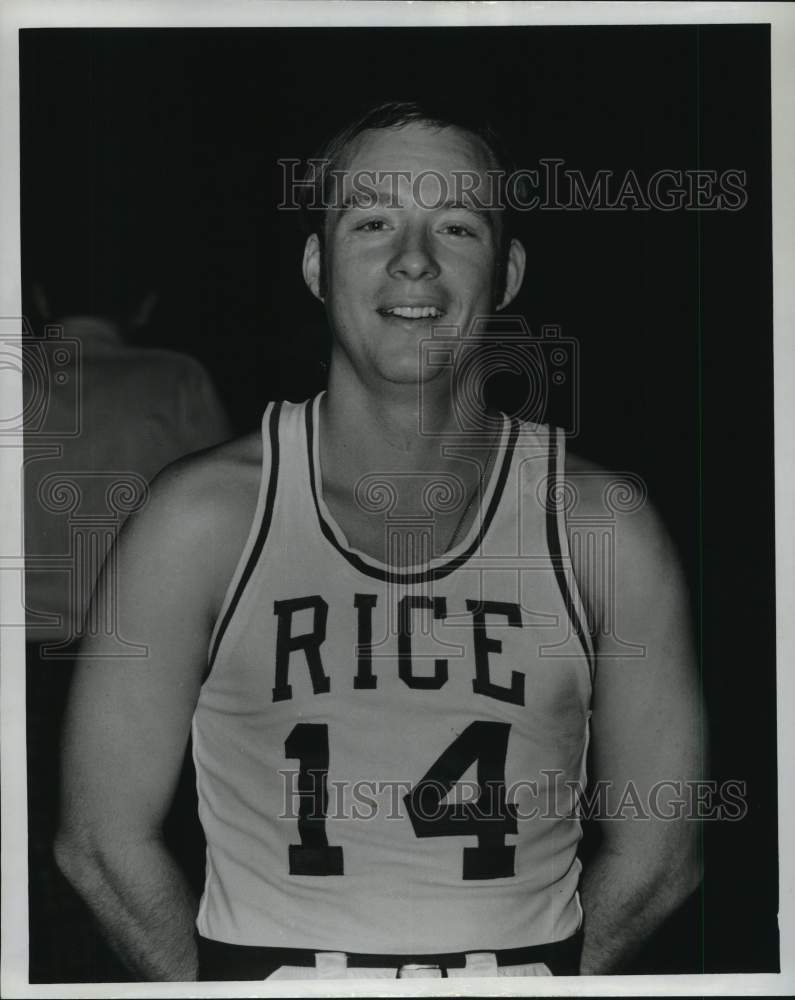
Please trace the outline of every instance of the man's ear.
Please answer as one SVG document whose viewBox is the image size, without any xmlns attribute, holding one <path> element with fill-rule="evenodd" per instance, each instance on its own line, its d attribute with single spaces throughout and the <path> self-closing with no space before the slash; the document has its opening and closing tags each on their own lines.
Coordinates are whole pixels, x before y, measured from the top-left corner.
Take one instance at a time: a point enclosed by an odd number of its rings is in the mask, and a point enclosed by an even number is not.
<svg viewBox="0 0 795 1000">
<path fill-rule="evenodd" d="M 513 238 L 508 251 L 505 273 L 505 286 L 503 298 L 497 307 L 499 311 L 504 308 L 513 300 L 520 289 L 524 278 L 526 259 L 525 249 L 519 240 Z"/>
<path fill-rule="evenodd" d="M 314 233 L 307 238 L 303 258 L 303 275 L 306 285 L 314 296 L 322 302 L 324 301 L 322 285 L 322 253 L 318 236 Z"/>
</svg>

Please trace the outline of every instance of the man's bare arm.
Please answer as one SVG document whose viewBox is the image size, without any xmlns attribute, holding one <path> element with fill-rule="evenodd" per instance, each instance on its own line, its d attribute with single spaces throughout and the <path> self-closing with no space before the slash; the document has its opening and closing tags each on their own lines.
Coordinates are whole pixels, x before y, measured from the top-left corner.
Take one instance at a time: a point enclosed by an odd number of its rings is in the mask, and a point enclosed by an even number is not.
<svg viewBox="0 0 795 1000">
<path fill-rule="evenodd" d="M 129 642 L 146 644 L 147 656 L 139 658 L 97 656 L 103 649 L 100 638 L 84 641 L 66 716 L 63 752 L 61 821 L 55 847 L 58 864 L 94 912 L 108 940 L 137 979 L 188 981 L 197 978 L 194 930 L 197 903 L 180 868 L 162 844 L 162 824 L 173 797 L 187 745 L 191 721 L 206 666 L 206 655 L 219 595 L 242 548 L 245 533 L 230 523 L 222 487 L 208 486 L 207 468 L 190 460 L 171 468 L 155 482 L 148 507 L 127 523 L 117 547 L 115 581 L 101 580 L 100 587 L 116 586 L 117 633 Z"/>
<path fill-rule="evenodd" d="M 582 878 L 581 895 L 585 918 L 581 973 L 602 974 L 619 971 L 659 926 L 697 886 L 700 878 L 698 821 L 676 806 L 678 788 L 687 799 L 687 783 L 702 776 L 706 735 L 697 680 L 687 591 L 675 549 L 658 517 L 647 503 L 633 513 L 616 514 L 614 594 L 583 594 L 593 620 L 600 622 L 592 710 L 591 780 L 606 784 L 606 814 L 599 821 L 602 842 Z M 603 503 L 605 478 L 590 476 L 582 491 L 595 509 Z M 574 565 L 579 581 L 605 577 Z M 625 643 L 640 644 L 644 654 L 627 657 Z M 649 818 L 636 818 L 636 801 Z"/>
</svg>

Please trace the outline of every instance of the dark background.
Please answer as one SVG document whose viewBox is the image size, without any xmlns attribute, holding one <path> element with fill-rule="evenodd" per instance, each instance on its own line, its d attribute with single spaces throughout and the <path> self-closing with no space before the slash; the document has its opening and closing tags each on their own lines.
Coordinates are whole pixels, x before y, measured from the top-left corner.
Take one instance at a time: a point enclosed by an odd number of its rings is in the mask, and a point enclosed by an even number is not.
<svg viewBox="0 0 795 1000">
<path fill-rule="evenodd" d="M 309 157 L 325 136 L 379 100 L 435 96 L 488 107 L 493 122 L 512 140 L 519 165 L 534 168 L 541 157 L 560 157 L 589 177 L 599 168 L 646 177 L 658 169 L 747 170 L 748 205 L 739 212 L 534 211 L 525 215 L 523 237 L 530 255 L 526 285 L 511 310 L 525 315 L 533 331 L 552 323 L 580 343 L 582 431 L 573 446 L 588 458 L 642 475 L 680 547 L 693 589 L 693 609 L 711 737 L 711 778 L 747 781 L 748 814 L 741 822 L 705 824 L 703 887 L 649 944 L 633 971 L 756 972 L 778 969 L 774 589 L 769 29 L 753 26 L 382 29 L 144 30 L 26 30 L 21 32 L 23 310 L 38 324 L 30 286 L 39 279 L 56 303 L 91 278 L 158 290 L 161 302 L 143 341 L 189 352 L 207 364 L 238 431 L 253 428 L 269 398 L 302 399 L 322 386 L 327 337 L 322 311 L 303 286 L 299 268 L 303 241 L 295 212 L 278 212 L 282 175 L 276 159 Z M 126 978 L 96 935 L 87 913 L 52 866 L 48 850 L 54 822 L 58 724 L 63 684 L 60 680 L 45 718 L 29 718 L 31 982 Z M 171 819 L 171 836 L 194 879 L 201 881 L 202 851 L 190 813 L 189 771 Z"/>
</svg>

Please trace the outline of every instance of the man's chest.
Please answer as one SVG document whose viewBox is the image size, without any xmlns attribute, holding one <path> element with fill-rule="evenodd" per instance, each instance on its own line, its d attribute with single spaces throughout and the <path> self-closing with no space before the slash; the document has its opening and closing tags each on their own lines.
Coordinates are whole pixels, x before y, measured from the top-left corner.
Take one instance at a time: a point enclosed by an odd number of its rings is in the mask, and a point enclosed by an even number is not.
<svg viewBox="0 0 795 1000">
<path fill-rule="evenodd" d="M 354 486 L 327 490 L 324 501 L 351 548 L 396 569 L 420 565 L 443 555 L 458 544 L 466 537 L 479 513 L 480 490 L 478 479 L 474 483 L 459 476 L 422 474 L 392 474 L 363 476 Z"/>
</svg>

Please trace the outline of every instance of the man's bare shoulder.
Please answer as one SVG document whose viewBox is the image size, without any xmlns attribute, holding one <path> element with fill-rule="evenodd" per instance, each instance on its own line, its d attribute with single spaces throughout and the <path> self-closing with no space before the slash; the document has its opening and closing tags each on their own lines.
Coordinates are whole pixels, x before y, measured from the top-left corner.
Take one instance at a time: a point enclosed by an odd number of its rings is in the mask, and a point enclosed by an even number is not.
<svg viewBox="0 0 795 1000">
<path fill-rule="evenodd" d="M 121 536 L 122 550 L 130 552 L 136 564 L 156 564 L 175 583 L 179 582 L 182 589 L 189 581 L 191 590 L 211 611 L 219 607 L 244 547 L 255 515 L 261 475 L 262 447 L 260 434 L 254 433 L 178 460 L 165 468 L 152 482 L 147 505 L 127 522 Z"/>
<path fill-rule="evenodd" d="M 670 586 L 680 591 L 684 585 L 679 554 L 663 519 L 649 497 L 646 484 L 638 474 L 625 470 L 610 470 L 567 449 L 566 459 L 567 505 L 567 527 L 574 573 L 578 582 L 592 628 L 599 630 L 598 623 L 612 611 L 604 606 L 604 596 L 596 583 L 606 572 L 613 578 L 616 598 L 626 606 L 632 603 L 656 599 L 659 590 Z M 606 544 L 588 545 L 587 536 L 594 531 L 601 535 L 608 529 L 610 534 Z M 613 566 L 600 565 L 608 558 Z"/>
<path fill-rule="evenodd" d="M 664 524 L 649 499 L 646 484 L 640 476 L 630 470 L 615 470 L 609 469 L 577 453 L 567 449 L 565 471 L 566 481 L 569 487 L 566 503 L 571 514 L 570 521 L 584 523 L 619 519 L 626 525 L 627 539 L 636 545 L 643 545 L 645 540 L 652 544 L 655 537 L 665 533 Z"/>
<path fill-rule="evenodd" d="M 189 455 L 172 463 L 159 473 L 152 484 L 152 495 L 165 509 L 174 508 L 184 513 L 194 512 L 196 516 L 229 520 L 246 513 L 253 515 L 258 493 L 262 463 L 262 440 L 260 434 L 256 432 Z"/>
</svg>

